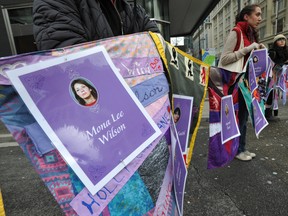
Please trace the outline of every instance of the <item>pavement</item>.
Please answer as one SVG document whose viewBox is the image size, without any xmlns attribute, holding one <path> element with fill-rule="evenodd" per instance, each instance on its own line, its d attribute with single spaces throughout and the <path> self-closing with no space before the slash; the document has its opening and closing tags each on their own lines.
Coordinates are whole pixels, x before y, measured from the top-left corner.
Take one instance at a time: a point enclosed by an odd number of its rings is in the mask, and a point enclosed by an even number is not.
<svg viewBox="0 0 288 216">
<path fill-rule="evenodd" d="M 248 149 L 257 154 L 256 158 L 248 162 L 243 162 L 236 159 L 225 167 L 211 170 L 207 170 L 207 159 L 209 134 L 208 113 L 209 110 L 208 101 L 205 101 L 202 121 L 198 133 L 194 149 L 192 160 L 188 172 L 185 194 L 184 205 L 184 216 L 252 216 L 288 216 L 288 145 L 287 141 L 288 123 L 288 105 L 285 106 L 279 105 L 280 122 L 272 122 L 260 133 L 259 140 L 256 136 L 252 128 L 251 123 L 248 123 L 247 144 Z M 0 126 L 1 135 L 0 138 L 0 187 L 2 194 L 6 216 L 59 216 L 63 215 L 62 211 L 40 178 L 36 173 L 22 151 L 9 133 L 1 124 Z"/>
</svg>

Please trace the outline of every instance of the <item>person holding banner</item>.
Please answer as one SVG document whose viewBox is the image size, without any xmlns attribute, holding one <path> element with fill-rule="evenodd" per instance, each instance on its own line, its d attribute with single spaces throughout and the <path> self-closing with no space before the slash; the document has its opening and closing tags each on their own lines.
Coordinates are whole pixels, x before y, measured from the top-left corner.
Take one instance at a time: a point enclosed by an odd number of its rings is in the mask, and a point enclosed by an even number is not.
<svg viewBox="0 0 288 216">
<path fill-rule="evenodd" d="M 151 21 L 143 8 L 134 2 L 134 8 L 131 7 L 129 3 L 124 0 L 77 0 L 73 1 L 67 0 L 33 0 L 33 31 L 34 37 L 38 50 L 45 50 L 64 47 L 82 43 L 106 38 L 115 36 L 147 31 L 160 32 L 155 22 Z"/>
<path fill-rule="evenodd" d="M 273 44 L 271 48 L 268 52 L 271 59 L 275 64 L 274 71 L 276 72 L 275 68 L 279 68 L 281 70 L 283 65 L 288 63 L 288 49 L 286 44 L 287 40 L 287 39 L 283 34 L 279 34 L 275 36 L 273 40 Z M 279 120 L 278 115 L 278 106 L 274 107 L 274 116 L 272 115 L 273 105 L 274 96 L 278 93 L 276 89 L 273 89 L 270 93 L 267 99 L 265 106 L 265 116 L 268 121 L 275 121 Z M 269 80 L 270 83 L 273 80 Z M 278 71 L 281 72 L 283 71 Z"/>
<path fill-rule="evenodd" d="M 230 87 L 231 88 L 235 88 L 235 85 L 240 80 L 247 79 L 247 75 L 248 71 L 245 67 L 247 61 L 251 51 L 255 49 L 260 49 L 265 47 L 264 45 L 258 43 L 259 39 L 258 35 L 257 28 L 261 21 L 262 20 L 261 15 L 262 14 L 260 6 L 256 4 L 252 4 L 244 7 L 236 17 L 236 25 L 229 34 L 225 44 L 224 49 L 221 55 L 218 67 L 223 68 L 232 72 L 234 79 L 235 84 Z M 242 161 L 248 161 L 257 155 L 246 150 L 246 133 L 248 117 L 248 112 L 244 98 L 239 88 L 238 90 L 238 95 L 239 113 L 238 117 L 239 121 L 239 126 L 240 134 L 238 151 L 236 157 L 236 158 Z M 233 91 L 233 89 L 229 89 L 228 94 Z M 240 62 L 242 64 L 234 64 Z"/>
</svg>

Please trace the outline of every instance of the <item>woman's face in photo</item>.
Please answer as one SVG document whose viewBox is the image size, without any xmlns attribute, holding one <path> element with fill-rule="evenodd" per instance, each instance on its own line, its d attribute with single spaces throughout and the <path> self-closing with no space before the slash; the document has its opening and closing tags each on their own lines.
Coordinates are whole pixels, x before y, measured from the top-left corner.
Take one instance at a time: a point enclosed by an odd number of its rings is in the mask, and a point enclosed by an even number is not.
<svg viewBox="0 0 288 216">
<path fill-rule="evenodd" d="M 175 112 L 173 116 L 174 118 L 174 123 L 178 122 L 178 121 L 180 118 L 180 116 L 178 112 Z"/>
<path fill-rule="evenodd" d="M 78 83 L 77 82 L 74 86 L 75 91 L 78 96 L 83 99 L 85 99 L 91 96 L 91 91 L 86 85 Z"/>
</svg>

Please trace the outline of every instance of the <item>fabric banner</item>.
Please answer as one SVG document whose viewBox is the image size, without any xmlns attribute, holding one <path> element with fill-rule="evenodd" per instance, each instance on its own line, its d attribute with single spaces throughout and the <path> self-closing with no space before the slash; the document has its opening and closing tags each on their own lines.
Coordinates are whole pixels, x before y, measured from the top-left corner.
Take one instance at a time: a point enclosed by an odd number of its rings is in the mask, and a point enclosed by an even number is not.
<svg viewBox="0 0 288 216">
<path fill-rule="evenodd" d="M 66 163 L 62 158 L 57 150 L 55 149 L 41 156 L 37 152 L 33 143 L 29 138 L 25 131 L 25 126 L 35 123 L 35 120 L 26 107 L 21 98 L 17 94 L 6 76 L 1 76 L 1 84 L 0 93 L 4 97 L 0 97 L 1 111 L 1 119 L 12 134 L 48 188 L 55 198 L 66 215 L 78 215 L 73 209 L 69 203 L 73 200 L 78 193 L 82 191 L 85 187 L 71 168 Z M 55 59 L 59 57 L 68 55 L 100 45 L 104 46 L 113 62 L 119 70 L 120 74 L 131 87 L 163 73 L 163 66 L 161 62 L 160 57 L 152 39 L 148 33 L 137 34 L 117 37 L 89 43 L 54 50 L 18 55 L 0 59 L 1 70 L 6 72 L 10 69 L 25 67 L 36 63 Z M 166 139 L 162 139 L 150 153 L 155 157 L 149 157 L 144 161 L 152 161 L 157 157 L 157 163 L 152 162 L 154 171 L 143 177 L 141 173 L 147 169 L 145 163 L 141 165 L 138 170 L 143 183 L 138 185 L 138 191 L 143 190 L 143 196 L 145 193 L 146 200 L 139 193 L 133 194 L 126 191 L 133 191 L 135 179 L 139 179 L 138 177 L 130 178 L 123 188 L 119 191 L 111 202 L 107 203 L 101 215 L 118 215 L 120 203 L 124 201 L 129 213 L 134 214 L 144 214 L 154 207 L 159 193 L 159 189 L 162 182 L 162 173 L 165 171 L 168 160 L 166 153 L 168 148 Z M 170 116 L 170 105 L 167 92 L 151 99 L 145 108 L 154 121 L 154 117 L 160 116 L 156 124 L 159 129 L 164 128 L 170 123 L 166 121 L 165 115 Z M 74 70 L 67 70 L 67 75 L 71 79 L 80 75 Z M 147 187 L 147 175 L 154 180 L 152 186 Z M 36 80 L 30 80 L 40 84 L 44 81 L 39 75 Z M 142 200 L 142 205 L 136 205 L 132 200 L 138 200 Z M 107 187 L 110 192 L 113 189 Z M 165 132 L 161 133 L 162 138 Z M 161 110 L 169 112 L 167 114 Z M 143 205 L 147 200 L 147 205 Z M 122 213 L 125 215 L 124 208 Z M 148 204 L 152 201 L 152 205 Z M 168 82 L 164 80 L 167 84 L 168 87 Z"/>
<path fill-rule="evenodd" d="M 200 123 L 206 90 L 209 70 L 209 66 L 173 47 L 156 34 L 146 32 L 116 37 L 58 49 L 24 54 L 2 58 L 0 60 L 0 117 L 19 145 L 66 215 L 72 216 L 83 214 L 75 211 L 79 206 L 84 207 L 88 215 L 94 214 L 103 216 L 124 215 L 152 215 L 157 211 L 162 212 L 166 206 L 160 205 L 168 203 L 169 208 L 165 215 L 178 215 L 176 199 L 171 181 L 166 179 L 165 170 L 170 168 L 168 163 L 170 155 L 169 150 L 170 137 L 166 132 L 170 126 L 171 110 L 170 102 L 172 93 L 193 97 L 192 122 L 190 131 L 191 137 L 188 157 L 190 162 L 197 131 Z M 145 109 L 147 113 L 162 134 L 156 140 L 145 148 L 115 176 L 107 183 L 93 196 L 89 192 L 72 168 L 62 157 L 58 149 L 53 148 L 56 140 L 49 141 L 38 128 L 37 122 L 25 104 L 15 90 L 7 76 L 9 70 L 31 68 L 40 62 L 45 63 L 70 56 L 97 46 L 104 46 L 117 70 L 128 85 L 135 96 L 133 100 L 137 100 Z M 37 89 L 47 81 L 49 74 L 44 74 L 28 77 L 26 80 L 31 89 Z M 67 76 L 70 81 L 82 75 L 72 67 L 67 67 L 64 74 L 56 67 L 53 71 L 55 77 Z M 110 81 L 104 82 L 108 77 L 96 80 L 97 72 L 95 70 L 95 78 L 91 76 L 87 80 L 91 82 L 100 93 L 100 85 L 110 83 Z M 34 91 L 33 95 L 34 101 L 42 101 L 45 91 Z M 115 97 L 119 91 L 115 89 L 113 99 L 119 100 L 118 105 L 128 101 L 120 97 Z M 59 78 L 52 86 L 57 88 L 62 85 Z M 53 107 L 62 103 L 55 101 L 49 115 L 56 112 Z M 114 89 L 114 84 L 109 84 L 111 89 L 104 91 L 103 96 Z M 81 107 L 72 96 L 71 90 L 69 96 L 75 105 Z M 42 139 L 31 139 L 36 134 L 41 134 Z M 97 112 L 93 105 L 85 108 Z M 169 181 L 163 192 L 161 186 Z M 114 117 L 121 117 L 121 113 L 116 112 Z M 167 202 L 167 189 L 169 189 L 169 201 Z M 169 71 L 168 75 L 164 77 L 164 71 Z M 168 80 L 170 84 L 170 92 L 168 92 Z M 129 137 L 122 144 L 128 143 Z M 88 68 L 89 64 L 82 66 Z M 99 96 L 99 101 L 104 98 Z M 118 109 L 115 105 L 112 109 Z M 173 172 L 169 179 L 173 178 Z M 113 82 L 118 79 L 111 79 Z"/>
<path fill-rule="evenodd" d="M 238 83 L 235 81 L 238 79 L 239 73 L 235 73 L 228 71 L 224 69 L 213 67 L 210 71 L 210 76 L 208 89 L 209 95 L 209 137 L 208 162 L 207 166 L 209 170 L 210 169 L 222 167 L 230 163 L 234 158 L 236 156 L 239 144 L 239 135 L 222 144 L 222 139 L 221 110 L 221 102 L 223 97 L 230 95 L 232 96 L 234 109 L 235 114 L 234 115 L 238 126 Z"/>
<path fill-rule="evenodd" d="M 93 196 L 142 151 L 162 133 L 135 96 L 115 67 L 104 47 L 99 46 L 51 60 L 42 62 L 8 72 L 8 76 L 33 115 L 47 134 L 64 159 L 74 171 Z M 72 70 L 79 75 L 72 78 L 69 75 Z M 93 100 L 95 104 L 91 105 L 85 104 L 88 99 Z M 105 155 L 112 155 L 111 159 L 107 161 Z M 117 98 L 111 100 L 116 90 Z M 112 89 L 105 83 L 111 83 Z M 134 123 L 137 115 L 137 124 Z"/>
<path fill-rule="evenodd" d="M 191 56 L 182 51 L 165 41 L 161 35 L 153 33 L 150 33 L 155 43 L 161 57 L 168 72 L 169 78 L 171 85 L 171 95 L 174 94 L 186 96 L 193 97 L 192 122 L 190 130 L 191 137 L 190 142 L 188 147 L 189 149 L 187 157 L 187 166 L 189 166 L 192 158 L 192 155 L 196 137 L 201 120 L 203 107 L 207 89 L 209 74 L 210 66 Z M 172 103 L 172 110 L 175 110 L 175 105 Z"/>
</svg>

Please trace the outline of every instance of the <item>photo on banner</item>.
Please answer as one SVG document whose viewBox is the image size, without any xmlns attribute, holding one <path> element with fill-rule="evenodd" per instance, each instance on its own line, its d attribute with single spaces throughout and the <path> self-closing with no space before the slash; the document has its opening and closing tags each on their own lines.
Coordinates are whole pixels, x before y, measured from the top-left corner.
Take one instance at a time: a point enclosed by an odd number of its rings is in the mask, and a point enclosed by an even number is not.
<svg viewBox="0 0 288 216">
<path fill-rule="evenodd" d="M 189 134 L 192 121 L 193 100 L 194 98 L 193 97 L 181 95 L 173 94 L 173 101 L 174 107 L 173 114 L 173 118 L 178 136 L 181 148 L 181 150 L 184 155 L 187 154 L 189 143 Z"/>
<path fill-rule="evenodd" d="M 233 102 L 232 95 L 228 95 L 221 98 L 221 140 L 222 144 L 224 144 L 228 141 L 236 137 L 240 136 L 240 133 L 238 125 L 236 120 L 234 106 L 233 107 Z"/>
<path fill-rule="evenodd" d="M 182 155 L 182 152 L 176 127 L 174 121 L 173 122 L 172 120 L 170 129 L 171 139 L 172 156 L 173 174 L 173 183 L 177 207 L 179 212 L 179 215 L 183 215 L 184 197 L 186 182 L 188 172 L 186 166 L 186 164 Z"/>
<path fill-rule="evenodd" d="M 117 70 L 104 47 L 98 46 L 70 54 L 17 69 L 9 71 L 8 76 L 28 108 L 51 141 L 88 190 L 93 195 L 105 185 L 161 134 L 160 130 Z"/>
</svg>

